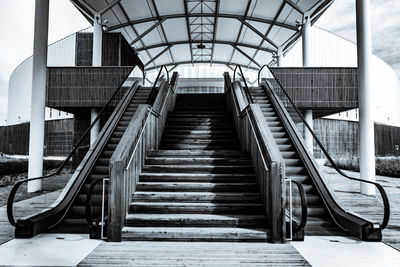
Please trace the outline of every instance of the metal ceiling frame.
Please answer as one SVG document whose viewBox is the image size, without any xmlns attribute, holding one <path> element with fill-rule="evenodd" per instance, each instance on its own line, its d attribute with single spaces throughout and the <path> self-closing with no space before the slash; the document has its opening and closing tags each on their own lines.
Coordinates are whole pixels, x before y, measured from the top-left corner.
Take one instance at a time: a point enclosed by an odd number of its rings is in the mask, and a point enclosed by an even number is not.
<svg viewBox="0 0 400 267">
<path fill-rule="evenodd" d="M 174 63 L 170 63 L 164 64 L 162 65 L 169 66 L 173 65 L 174 67 L 175 68 L 180 65 L 187 64 L 192 64 L 193 62 L 189 60 L 187 61 L 178 61 L 173 64 Z M 255 71 L 258 71 L 259 69 L 260 68 L 249 67 L 247 68 L 246 65 L 241 64 L 237 63 L 234 63 L 235 67 L 236 65 L 240 65 L 242 67 Z M 227 66 L 233 65 L 228 63 L 224 61 L 214 61 L 213 64 L 219 64 Z M 151 71 L 155 70 L 159 68 L 159 66 L 154 66 L 156 67 L 151 67 L 146 69 L 146 71 Z M 208 61 L 196 61 L 196 63 L 206 64 L 210 64 L 210 62 Z"/>
<path fill-rule="evenodd" d="M 271 20 L 257 17 L 249 16 L 244 16 L 231 14 L 219 13 L 217 17 L 214 13 L 188 13 L 187 15 L 183 13 L 181 14 L 177 14 L 165 15 L 158 17 L 150 17 L 134 20 L 128 21 L 128 22 L 115 25 L 107 27 L 106 31 L 114 31 L 118 29 L 132 25 L 143 23 L 160 20 L 161 19 L 173 19 L 189 17 L 210 17 L 227 18 L 241 20 L 239 19 L 258 22 L 267 24 L 271 24 L 274 22 Z M 279 22 L 275 22 L 275 25 L 281 27 L 286 28 L 290 30 L 297 31 L 297 26 Z"/>
<path fill-rule="evenodd" d="M 292 36 L 281 45 L 284 54 L 286 54 L 300 38 L 301 32 L 297 25 L 292 25 L 278 20 L 285 6 L 288 5 L 296 11 L 305 16 L 310 16 L 312 25 L 335 0 L 331 0 L 317 1 L 312 7 L 305 11 L 292 0 L 283 0 L 277 12 L 272 20 L 249 15 L 249 10 L 253 2 L 252 0 L 248 0 L 245 12 L 241 15 L 222 13 L 219 12 L 220 0 L 183 0 L 184 13 L 161 15 L 159 14 L 155 0 L 146 0 L 151 13 L 150 17 L 133 20 L 130 19 L 120 0 L 105 0 L 107 5 L 96 13 L 103 14 L 111 11 L 120 23 L 105 28 L 105 32 L 115 31 L 123 29 L 129 35 L 124 27 L 130 27 L 137 36 L 130 43 L 131 47 L 139 42 L 141 45 L 135 49 L 138 52 L 145 51 L 150 59 L 144 66 L 154 63 L 152 67 L 145 70 L 152 70 L 159 67 L 154 61 L 168 51 L 171 57 L 172 62 L 167 64 L 168 66 L 192 63 L 208 63 L 223 64 L 230 68 L 236 50 L 250 61 L 247 65 L 243 64 L 241 66 L 251 69 L 257 69 L 249 66 L 253 63 L 259 67 L 261 66 L 255 59 L 259 51 L 262 51 L 274 54 L 278 52 L 278 45 L 271 39 L 268 36 L 274 26 L 280 27 L 293 31 Z M 177 19 L 179 18 L 185 18 L 186 22 L 187 40 L 169 42 L 162 24 L 169 19 Z M 217 40 L 217 36 L 218 22 L 219 18 L 237 19 L 240 23 L 240 28 L 235 42 L 221 40 Z M 179 61 L 175 62 L 171 50 L 174 45 L 188 44 L 190 48 L 190 61 Z M 215 44 L 228 45 L 232 47 L 232 52 L 229 62 L 217 61 L 214 60 Z M 96 12 L 85 0 L 70 0 L 91 23 L 93 21 L 93 17 Z M 239 42 L 244 26 L 253 32 L 261 38 L 259 45 L 248 44 Z M 158 43 L 146 46 L 142 39 L 148 34 L 158 28 L 159 26 L 162 33 L 158 30 L 162 43 Z M 202 49 L 211 50 L 210 54 L 206 54 L 198 55 L 199 53 L 192 50 L 196 49 L 201 50 L 192 45 L 201 43 L 211 44 L 211 48 L 207 47 Z M 135 28 L 135 25 L 150 22 L 155 23 L 139 35 Z M 269 25 L 265 35 L 252 25 L 251 22 L 257 22 Z M 126 22 L 122 22 L 116 15 L 113 9 L 116 5 L 120 8 L 125 18 Z M 164 47 L 155 57 L 151 56 L 148 50 Z M 255 53 L 251 56 L 239 47 L 254 49 Z M 209 21 L 198 23 L 198 18 L 204 18 Z M 188 4 L 195 3 L 189 11 Z M 207 3 L 215 3 L 214 9 Z M 201 12 L 194 12 L 200 6 Z M 263 46 L 265 41 L 269 46 Z M 191 22 L 190 18 L 197 18 Z M 204 60 L 205 57 L 209 57 L 209 60 Z M 203 7 L 207 7 L 204 13 Z M 191 26 L 195 26 L 193 31 Z M 196 39 L 202 37 L 200 41 Z M 194 33 L 198 35 L 193 37 Z"/>
<path fill-rule="evenodd" d="M 152 45 L 150 45 L 142 47 L 136 49 L 137 53 L 145 50 L 151 50 L 151 49 L 163 47 L 171 45 L 176 45 L 201 43 L 201 41 L 199 40 L 191 41 L 191 42 L 187 40 L 182 40 L 184 41 L 177 41 L 165 43 L 160 43 Z M 265 52 L 272 53 L 276 51 L 268 48 L 263 48 L 265 47 L 258 48 L 258 46 L 244 43 L 238 43 L 229 41 L 215 40 L 214 44 L 220 44 L 224 45 L 237 46 L 246 47 L 244 48 L 258 49 Z M 211 40 L 203 40 L 203 43 L 208 43 L 206 44 L 213 43 L 213 41 Z"/>
</svg>

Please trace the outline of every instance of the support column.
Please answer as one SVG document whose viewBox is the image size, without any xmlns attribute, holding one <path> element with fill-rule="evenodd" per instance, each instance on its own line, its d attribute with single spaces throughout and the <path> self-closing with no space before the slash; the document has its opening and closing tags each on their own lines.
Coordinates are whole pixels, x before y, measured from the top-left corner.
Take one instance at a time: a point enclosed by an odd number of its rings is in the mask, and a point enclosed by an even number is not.
<svg viewBox="0 0 400 267">
<path fill-rule="evenodd" d="M 373 108 L 374 110 L 371 78 L 371 59 L 372 55 L 371 40 L 370 4 L 370 0 L 356 0 L 356 16 L 357 38 L 358 77 L 359 112 L 359 123 L 360 127 L 359 140 L 359 153 L 360 177 L 363 179 L 375 182 L 375 162 L 374 131 Z M 361 193 L 371 195 L 375 195 L 375 186 L 364 183 L 361 183 Z"/>
<path fill-rule="evenodd" d="M 43 176 L 43 163 L 44 141 L 45 119 L 45 108 L 46 86 L 47 55 L 48 35 L 49 0 L 36 0 L 35 5 L 34 39 L 33 50 L 32 86 L 31 97 L 31 118 L 30 125 L 29 148 L 28 178 L 33 178 Z M 27 192 L 34 192 L 42 190 L 42 180 L 35 180 L 28 182 Z"/>
<path fill-rule="evenodd" d="M 283 51 L 282 47 L 279 47 L 277 53 L 277 66 L 279 67 L 283 67 L 284 65 L 284 58 Z"/>
<path fill-rule="evenodd" d="M 305 14 L 302 29 L 302 51 L 303 67 L 310 67 L 311 65 L 311 57 L 312 53 L 311 46 L 311 21 L 309 16 Z M 311 154 L 313 154 L 313 138 L 311 133 L 305 126 L 304 131 L 304 137 L 306 146 Z M 313 113 L 311 109 L 309 110 L 305 110 L 305 112 L 304 116 L 306 121 L 310 126 L 313 130 Z"/>
<path fill-rule="evenodd" d="M 100 67 L 102 64 L 102 33 L 103 35 L 102 29 L 101 18 L 100 14 L 95 14 L 94 19 L 93 45 L 92 64 L 93 67 Z M 100 121 L 99 119 L 93 127 L 92 127 L 90 135 L 90 145 L 92 146 L 95 142 L 99 134 L 100 130 Z M 96 108 L 92 108 L 91 111 L 91 123 L 95 120 L 99 113 L 99 110 Z"/>
<path fill-rule="evenodd" d="M 90 146 L 92 147 L 96 140 L 100 132 L 100 120 L 98 120 L 94 126 L 92 128 L 90 134 Z M 91 110 L 90 119 L 90 123 L 92 124 L 99 114 L 99 112 L 97 108 L 92 108 Z"/>
<path fill-rule="evenodd" d="M 304 126 L 305 127 L 304 131 L 305 137 L 305 144 L 308 150 L 313 154 L 313 138 L 309 130 Z M 305 110 L 304 115 L 304 117 L 309 126 L 313 129 L 313 114 L 312 110 Z"/>
</svg>

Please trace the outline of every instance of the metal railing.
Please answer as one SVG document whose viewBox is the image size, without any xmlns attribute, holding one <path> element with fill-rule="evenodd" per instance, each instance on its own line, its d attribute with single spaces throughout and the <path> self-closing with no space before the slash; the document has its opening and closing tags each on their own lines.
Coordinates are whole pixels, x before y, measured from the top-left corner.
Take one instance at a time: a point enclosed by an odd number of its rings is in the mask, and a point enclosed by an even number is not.
<svg viewBox="0 0 400 267">
<path fill-rule="evenodd" d="M 165 65 L 162 65 L 160 68 L 160 69 L 157 76 L 150 93 L 146 103 L 152 106 L 156 98 L 157 92 L 157 84 L 160 77 L 163 69 L 165 69 L 167 77 L 167 83 L 169 83 L 169 72 Z"/>
<path fill-rule="evenodd" d="M 105 182 L 109 182 L 109 178 L 104 178 L 93 181 L 90 185 L 87 193 L 85 210 L 86 218 L 87 222 L 89 226 L 89 231 L 90 237 L 98 237 L 101 239 L 105 239 L 105 234 L 107 219 L 107 215 L 105 214 L 106 208 L 106 199 L 109 200 L 105 197 L 107 192 L 105 191 L 106 187 Z M 92 196 L 94 191 L 96 187 L 101 181 L 102 185 L 102 191 L 101 208 L 101 212 L 100 216 L 95 219 L 95 223 L 93 222 L 92 201 Z M 98 233 L 100 230 L 100 234 Z M 108 200 L 107 203 L 108 205 Z"/>
<path fill-rule="evenodd" d="M 22 184 L 27 183 L 31 181 L 47 179 L 54 176 L 58 174 L 67 166 L 74 155 L 81 146 L 82 142 L 86 139 L 94 125 L 99 121 L 101 117 L 109 107 L 115 99 L 115 98 L 121 90 L 125 81 L 128 77 L 135 67 L 133 67 L 129 74 L 124 78 L 120 86 L 113 94 L 108 101 L 103 107 L 96 118 L 86 130 L 74 146 L 72 150 L 64 161 L 60 165 L 56 170 L 56 171 L 50 174 L 38 177 L 26 179 L 16 182 L 10 192 L 7 202 L 7 214 L 8 220 L 12 226 L 17 226 L 14 216 L 13 212 L 13 208 L 14 200 L 16 193 Z M 134 82 L 130 88 L 132 88 L 135 84 Z"/>
<path fill-rule="evenodd" d="M 240 65 L 236 65 L 235 69 L 234 70 L 233 77 L 233 81 L 235 81 L 236 70 L 239 69 L 240 73 L 240 77 L 241 76 L 245 86 L 245 88 L 244 88 L 247 101 L 251 104 L 254 104 L 254 101 L 248 86 L 244 75 L 242 69 Z"/>
<path fill-rule="evenodd" d="M 304 229 L 306 225 L 308 216 L 308 210 L 306 196 L 303 186 L 301 183 L 295 180 L 286 178 L 285 180 L 288 184 L 287 189 L 288 192 L 286 196 L 287 200 L 289 223 L 289 233 L 286 234 L 290 236 L 289 241 L 294 240 L 293 236 L 298 232 Z M 300 218 L 297 218 L 294 214 L 295 209 L 293 203 L 293 190 L 292 183 L 296 186 L 298 194 L 300 201 Z"/>
<path fill-rule="evenodd" d="M 312 128 L 307 122 L 302 114 L 295 104 L 294 102 L 286 91 L 281 83 L 274 73 L 271 70 L 268 65 L 269 69 L 279 86 L 291 105 L 294 109 L 299 117 L 311 134 L 325 156 L 333 168 L 341 175 L 346 178 L 351 180 L 356 181 L 363 183 L 367 183 L 375 186 L 378 190 L 382 198 L 384 209 L 384 213 L 382 221 L 378 229 L 383 230 L 388 224 L 390 216 L 390 206 L 387 194 L 383 187 L 378 183 L 350 176 L 346 174 L 337 166 L 335 162 L 329 154 L 327 150 L 315 133 Z M 346 229 L 337 222 L 336 223 L 342 228 Z"/>
<path fill-rule="evenodd" d="M 269 67 L 270 66 L 266 64 L 262 66 L 258 72 L 257 80 L 258 82 L 258 86 L 260 83 L 260 76 L 262 71 L 265 67 Z"/>
</svg>

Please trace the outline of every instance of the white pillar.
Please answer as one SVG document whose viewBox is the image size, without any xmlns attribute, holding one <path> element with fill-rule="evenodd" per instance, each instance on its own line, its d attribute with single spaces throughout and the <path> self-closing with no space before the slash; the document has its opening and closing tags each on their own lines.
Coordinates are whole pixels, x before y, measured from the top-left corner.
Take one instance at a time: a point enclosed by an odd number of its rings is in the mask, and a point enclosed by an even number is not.
<svg viewBox="0 0 400 267">
<path fill-rule="evenodd" d="M 28 178 L 33 178 L 43 176 L 43 160 L 44 144 L 45 110 L 46 84 L 47 57 L 48 35 L 49 0 L 36 0 L 35 5 L 34 39 L 33 50 L 32 86 L 31 101 L 31 118 L 30 125 L 29 148 Z M 32 192 L 41 191 L 42 187 L 42 180 L 36 180 L 34 181 L 28 182 L 28 192 Z"/>
<path fill-rule="evenodd" d="M 279 47 L 277 53 L 277 66 L 279 67 L 283 67 L 284 65 L 284 58 L 283 51 L 282 47 Z"/>
<path fill-rule="evenodd" d="M 99 134 L 100 130 L 100 120 L 98 120 L 94 126 L 92 128 L 90 134 L 90 146 L 93 146 Z M 90 123 L 94 123 L 93 122 L 99 114 L 98 109 L 94 108 L 92 108 L 91 111 L 91 118 Z"/>
<path fill-rule="evenodd" d="M 305 144 L 308 150 L 312 153 L 313 153 L 313 138 L 309 130 L 305 128 L 304 130 L 305 136 Z M 306 121 L 313 130 L 313 114 L 312 110 L 305 110 L 304 115 L 304 117 Z"/>
<path fill-rule="evenodd" d="M 303 24 L 302 29 L 302 51 L 303 67 L 310 67 L 311 65 L 311 57 L 312 53 L 311 46 L 311 23 L 309 15 L 305 15 Z M 305 126 L 304 131 L 304 137 L 306 146 L 309 150 L 312 155 L 313 153 L 313 138 L 311 133 Z M 313 129 L 313 114 L 312 110 L 305 110 L 305 114 L 304 114 L 306 122 L 307 122 L 312 129 Z"/>
<path fill-rule="evenodd" d="M 101 22 L 101 18 L 100 14 L 95 14 L 94 19 L 93 45 L 92 62 L 92 66 L 95 67 L 100 67 L 102 64 L 102 34 L 103 34 Z M 92 146 L 95 142 L 99 134 L 100 130 L 100 120 L 98 120 L 91 130 L 90 137 L 90 145 Z M 99 113 L 98 109 L 96 108 L 92 108 L 91 111 L 91 123 L 95 120 Z"/>
<path fill-rule="evenodd" d="M 359 151 L 360 157 L 359 161 L 360 169 L 360 178 L 375 182 L 375 156 L 374 139 L 373 100 L 371 78 L 371 58 L 372 54 L 371 43 L 370 0 L 356 0 L 356 14 L 357 36 L 358 77 L 359 113 L 359 123 L 360 127 L 359 140 Z M 375 195 L 375 186 L 364 183 L 361 183 L 361 193 L 371 195 Z"/>
</svg>

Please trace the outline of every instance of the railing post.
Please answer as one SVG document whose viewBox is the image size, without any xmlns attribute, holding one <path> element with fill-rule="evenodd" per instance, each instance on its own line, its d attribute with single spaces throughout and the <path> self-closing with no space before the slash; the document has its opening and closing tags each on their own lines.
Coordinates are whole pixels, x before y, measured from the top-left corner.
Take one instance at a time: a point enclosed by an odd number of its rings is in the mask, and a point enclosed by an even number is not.
<svg viewBox="0 0 400 267">
<path fill-rule="evenodd" d="M 269 175 L 270 191 L 270 209 L 271 213 L 268 215 L 272 217 L 270 218 L 271 226 L 271 239 L 272 243 L 284 243 L 286 240 L 286 231 L 285 210 L 286 194 L 284 182 L 284 178 L 281 167 L 281 163 L 277 162 L 271 162 Z"/>
<path fill-rule="evenodd" d="M 124 165 L 123 161 L 117 161 L 113 162 L 110 162 L 110 183 L 108 195 L 109 200 L 108 211 L 109 226 L 107 230 L 108 237 L 108 241 L 115 242 L 121 242 L 121 232 L 123 224 L 123 220 L 125 211 L 123 209 L 123 202 L 126 198 L 125 199 L 124 181 L 125 177 L 124 172 Z"/>
</svg>

